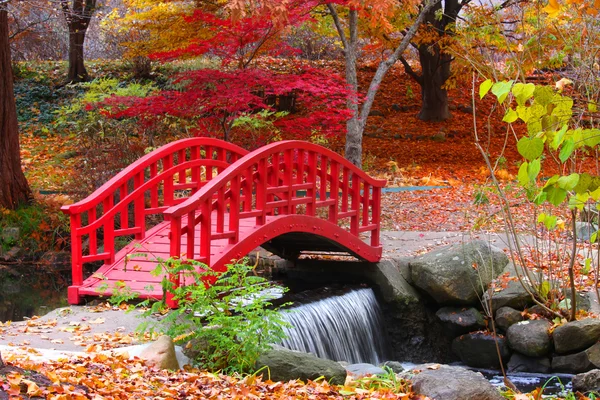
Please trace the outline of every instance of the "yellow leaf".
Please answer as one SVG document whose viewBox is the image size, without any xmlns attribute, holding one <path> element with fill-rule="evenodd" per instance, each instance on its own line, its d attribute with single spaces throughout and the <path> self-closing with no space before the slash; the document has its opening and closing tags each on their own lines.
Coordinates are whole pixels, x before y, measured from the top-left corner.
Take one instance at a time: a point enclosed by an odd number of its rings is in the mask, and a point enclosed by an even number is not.
<svg viewBox="0 0 600 400">
<path fill-rule="evenodd" d="M 543 11 L 547 13 L 550 18 L 556 18 L 560 12 L 561 10 L 560 4 L 559 4 L 557 0 L 549 0 L 549 2 L 547 6 L 543 8 Z"/>
</svg>

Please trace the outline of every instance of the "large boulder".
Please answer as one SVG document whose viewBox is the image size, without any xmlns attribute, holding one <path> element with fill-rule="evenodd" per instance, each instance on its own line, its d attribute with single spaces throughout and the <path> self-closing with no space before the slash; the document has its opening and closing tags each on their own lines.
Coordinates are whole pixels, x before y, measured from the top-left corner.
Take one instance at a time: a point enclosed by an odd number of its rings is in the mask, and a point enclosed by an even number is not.
<svg viewBox="0 0 600 400">
<path fill-rule="evenodd" d="M 436 316 L 441 320 L 449 335 L 455 337 L 462 334 L 483 329 L 485 325 L 483 317 L 477 309 L 473 308 L 442 307 L 436 312 Z"/>
<path fill-rule="evenodd" d="M 496 311 L 495 318 L 495 322 L 496 326 L 506 332 L 509 327 L 523 320 L 521 312 L 510 307 L 501 307 Z"/>
<path fill-rule="evenodd" d="M 278 346 L 273 346 L 273 348 L 267 351 L 260 356 L 256 364 L 256 369 L 259 370 L 263 367 L 262 374 L 269 377 L 274 381 L 286 381 L 299 379 L 304 381 L 313 380 L 323 376 L 327 381 L 335 384 L 344 384 L 347 374 L 345 369 L 338 363 L 334 361 L 319 358 L 312 354 L 291 350 Z"/>
<path fill-rule="evenodd" d="M 577 373 L 587 372 L 593 369 L 600 368 L 600 343 L 597 343 L 584 351 L 578 353 L 566 355 L 557 355 L 552 358 L 552 369 L 554 372 Z"/>
<path fill-rule="evenodd" d="M 596 226 L 592 223 L 588 222 L 577 221 L 576 224 L 576 235 L 578 240 L 586 241 L 590 240 L 591 236 L 598 230 Z"/>
<path fill-rule="evenodd" d="M 510 373 L 526 372 L 535 373 L 549 373 L 551 369 L 551 365 L 549 357 L 529 357 L 515 352 L 511 357 L 507 365 L 507 371 Z"/>
<path fill-rule="evenodd" d="M 572 380 L 573 391 L 578 391 L 584 393 L 594 391 L 600 391 L 600 369 L 594 369 L 589 372 L 575 375 Z"/>
<path fill-rule="evenodd" d="M 454 304 L 469 305 L 478 303 L 481 296 L 491 281 L 499 275 L 508 263 L 508 257 L 499 249 L 485 241 L 478 240 L 462 244 L 456 244 L 440 248 L 416 258 L 410 263 L 412 279 L 415 285 L 431 296 L 438 304 Z"/>
<path fill-rule="evenodd" d="M 557 353 L 567 353 L 576 351 L 580 351 L 592 345 L 600 339 L 600 320 L 595 318 L 587 318 L 582 320 L 569 322 L 556 328 L 553 334 L 555 349 Z"/>
<path fill-rule="evenodd" d="M 546 320 L 529 320 L 520 322 L 509 327 L 507 331 L 507 337 L 509 346 L 516 351 L 527 356 L 534 357 L 539 357 L 547 355 L 550 352 L 552 344 L 550 330 L 553 324 Z"/>
<path fill-rule="evenodd" d="M 145 360 L 148 365 L 161 369 L 178 370 L 180 367 L 177 357 L 174 344 L 172 338 L 166 335 L 162 335 L 158 339 L 143 350 L 142 351 L 139 356 L 141 359 Z"/>
<path fill-rule="evenodd" d="M 510 356 L 510 350 L 507 345 L 504 337 L 500 336 L 495 338 L 492 334 L 480 332 L 476 332 L 463 335 L 455 339 L 452 344 L 452 350 L 459 356 L 463 363 L 471 367 L 480 368 L 485 368 L 500 369 L 500 364 L 498 357 L 498 351 L 496 345 L 497 340 L 503 361 L 507 361 Z"/>
<path fill-rule="evenodd" d="M 504 399 L 500 392 L 479 373 L 474 372 L 461 367 L 436 364 L 426 364 L 414 367 L 410 378 L 412 382 L 412 388 L 415 393 L 436 400 L 502 400 Z"/>
</svg>

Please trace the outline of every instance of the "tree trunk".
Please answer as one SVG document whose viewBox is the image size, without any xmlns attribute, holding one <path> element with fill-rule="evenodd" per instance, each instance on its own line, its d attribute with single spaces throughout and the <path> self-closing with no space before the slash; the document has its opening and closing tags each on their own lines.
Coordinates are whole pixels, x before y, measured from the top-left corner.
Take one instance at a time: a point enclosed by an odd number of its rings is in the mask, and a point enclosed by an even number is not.
<svg viewBox="0 0 600 400">
<path fill-rule="evenodd" d="M 70 5 L 70 0 L 61 0 L 60 2 L 62 9 L 69 31 L 69 65 L 67 82 L 82 82 L 90 79 L 84 64 L 84 44 L 87 30 L 96 7 L 96 0 L 73 0 Z"/>
<path fill-rule="evenodd" d="M 0 5 L 0 99 L 3 99 L 0 103 L 0 206 L 9 209 L 14 209 L 19 205 L 28 201 L 31 197 L 31 192 L 21 167 L 19 138 L 16 108 L 13 87 L 13 80 L 9 39 L 9 31 L 7 11 L 4 7 Z"/>
<path fill-rule="evenodd" d="M 421 85 L 422 103 L 418 118 L 424 121 L 443 121 L 451 117 L 448 106 L 448 95 L 447 90 L 442 87 L 450 75 L 450 67 L 451 57 L 446 54 L 440 54 L 438 47 L 423 46 L 425 49 L 419 49 L 419 56 L 422 69 L 421 78 Z"/>
<path fill-rule="evenodd" d="M 74 22 L 69 25 L 69 67 L 67 80 L 70 82 L 84 82 L 89 80 L 89 75 L 84 64 L 84 44 L 87 28 L 87 24 L 76 23 Z"/>
</svg>

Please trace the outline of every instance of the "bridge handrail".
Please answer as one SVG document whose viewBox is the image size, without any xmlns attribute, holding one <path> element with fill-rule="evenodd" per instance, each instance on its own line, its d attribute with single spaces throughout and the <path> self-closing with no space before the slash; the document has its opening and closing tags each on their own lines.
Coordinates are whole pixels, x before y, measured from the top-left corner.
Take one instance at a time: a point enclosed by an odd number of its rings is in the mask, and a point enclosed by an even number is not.
<svg viewBox="0 0 600 400">
<path fill-rule="evenodd" d="M 162 213 L 167 217 L 179 217 L 184 215 L 195 209 L 200 204 L 208 199 L 218 190 L 229 182 L 231 178 L 255 163 L 262 158 L 266 158 L 272 154 L 289 149 L 293 149 L 312 150 L 320 153 L 349 169 L 354 173 L 359 175 L 362 180 L 377 188 L 382 188 L 386 185 L 387 180 L 373 178 L 337 153 L 318 145 L 308 142 L 293 140 L 275 142 L 262 147 L 247 154 L 231 165 L 227 170 L 222 173 L 215 179 L 208 183 L 199 191 L 180 204 L 168 208 Z"/>
<path fill-rule="evenodd" d="M 114 241 L 116 236 L 134 235 L 136 239 L 143 239 L 146 231 L 146 216 L 158 213 L 184 199 L 175 199 L 175 193 L 180 190 L 195 192 L 213 177 L 213 167 L 223 170 L 231 163 L 248 153 L 248 151 L 228 142 L 213 138 L 195 137 L 172 142 L 145 155 L 124 169 L 84 199 L 76 203 L 63 206 L 61 210 L 70 216 L 71 234 L 73 285 L 80 285 L 83 280 L 83 263 L 95 261 L 113 262 L 115 254 Z M 104 238 L 104 250 L 99 252 L 97 234 L 102 227 Z M 89 235 L 89 247 L 88 254 L 84 256 L 83 239 L 84 235 Z M 129 205 L 133 205 L 134 226 L 130 228 Z M 115 229 L 115 217 L 120 213 L 120 229 Z M 150 206 L 145 204 L 145 194 L 150 190 Z M 159 192 L 160 184 L 163 183 L 162 206 Z M 187 181 L 187 171 L 192 172 L 192 182 Z M 204 179 L 201 167 L 210 168 L 204 171 Z M 216 150 L 218 159 L 212 159 Z M 82 217 L 88 217 L 84 226 Z M 99 216 L 98 207 L 103 207 Z M 178 161 L 175 165 L 175 155 Z"/>
<path fill-rule="evenodd" d="M 61 207 L 61 211 L 69 215 L 85 211 L 100 204 L 104 198 L 111 194 L 123 184 L 135 176 L 135 174 L 161 159 L 180 150 L 195 146 L 208 146 L 221 147 L 228 151 L 235 152 L 242 156 L 248 153 L 248 151 L 231 143 L 222 141 L 218 139 L 202 137 L 196 137 L 178 140 L 163 146 L 145 155 L 122 170 L 116 175 L 85 198 L 75 203 L 67 205 Z"/>
</svg>

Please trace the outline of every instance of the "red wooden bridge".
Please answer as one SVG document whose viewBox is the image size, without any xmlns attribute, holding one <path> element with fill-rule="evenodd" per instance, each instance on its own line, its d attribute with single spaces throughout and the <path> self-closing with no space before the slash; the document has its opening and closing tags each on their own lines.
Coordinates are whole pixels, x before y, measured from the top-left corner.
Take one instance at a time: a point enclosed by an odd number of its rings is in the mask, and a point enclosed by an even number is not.
<svg viewBox="0 0 600 400">
<path fill-rule="evenodd" d="M 61 208 L 70 216 L 72 247 L 72 284 L 68 292 L 69 304 L 79 304 L 84 296 L 109 295 L 125 287 L 138 293 L 141 298 L 162 298 L 161 278 L 151 274 L 159 261 L 172 257 L 198 260 L 216 271 L 226 271 L 227 265 L 260 246 L 284 258 L 293 259 L 305 252 L 342 252 L 370 262 L 379 261 L 382 251 L 379 240 L 381 190 L 386 181 L 373 179 L 339 155 L 318 145 L 300 141 L 277 142 L 249 152 L 228 142 L 207 138 L 191 138 L 170 143 L 146 155 L 122 171 L 84 200 Z M 84 280 L 83 264 L 92 262 L 103 262 L 99 269 Z M 176 276 L 170 276 L 175 284 L 185 284 Z"/>
</svg>

